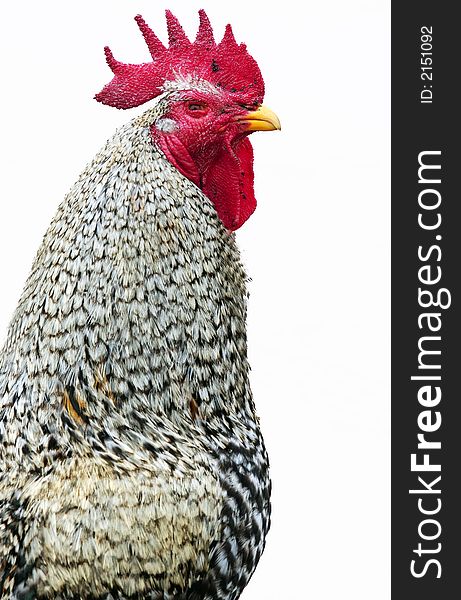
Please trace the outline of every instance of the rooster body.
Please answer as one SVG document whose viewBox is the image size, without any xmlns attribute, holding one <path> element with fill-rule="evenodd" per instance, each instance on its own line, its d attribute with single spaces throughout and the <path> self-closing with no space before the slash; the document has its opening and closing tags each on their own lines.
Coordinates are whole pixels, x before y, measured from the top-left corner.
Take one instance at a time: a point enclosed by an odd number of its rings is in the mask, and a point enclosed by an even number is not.
<svg viewBox="0 0 461 600">
<path fill-rule="evenodd" d="M 233 600 L 239 597 L 263 552 L 270 517 L 268 461 L 249 387 L 246 339 L 246 301 L 245 276 L 233 234 L 225 228 L 210 197 L 180 171 L 152 139 L 153 127 L 164 128 L 161 122 L 178 93 L 178 87 L 160 93 L 153 107 L 118 131 L 84 171 L 59 208 L 39 250 L 12 322 L 0 359 L 0 596 L 1 600 L 133 598 L 159 600 Z"/>
</svg>

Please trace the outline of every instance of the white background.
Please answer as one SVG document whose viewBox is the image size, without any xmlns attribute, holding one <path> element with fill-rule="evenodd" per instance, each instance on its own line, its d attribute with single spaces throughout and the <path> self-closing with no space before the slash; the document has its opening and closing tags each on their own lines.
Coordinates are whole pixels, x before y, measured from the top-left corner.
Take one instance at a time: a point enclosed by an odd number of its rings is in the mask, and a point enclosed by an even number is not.
<svg viewBox="0 0 461 600">
<path fill-rule="evenodd" d="M 237 236 L 250 277 L 249 339 L 253 389 L 271 459 L 273 484 L 273 524 L 264 556 L 242 599 L 255 600 L 316 599 L 384 600 L 390 597 L 389 445 L 390 149 L 390 2 L 379 0 L 313 0 L 301 3 L 233 0 L 227 4 L 203 0 L 107 0 L 68 2 L 33 0 L 3 3 L 0 13 L 1 90 L 0 195 L 0 335 L 2 339 L 38 246 L 58 204 L 81 170 L 115 129 L 141 110 L 123 112 L 96 103 L 91 97 L 112 78 L 101 48 L 109 43 L 116 57 L 125 62 L 145 62 L 150 57 L 133 18 L 139 11 L 163 40 L 167 40 L 163 9 L 172 8 L 192 37 L 198 25 L 197 8 L 206 8 L 219 40 L 228 21 L 232 23 L 237 40 L 244 41 L 259 64 L 266 82 L 266 102 L 280 116 L 283 132 L 253 134 L 258 210 Z"/>
</svg>

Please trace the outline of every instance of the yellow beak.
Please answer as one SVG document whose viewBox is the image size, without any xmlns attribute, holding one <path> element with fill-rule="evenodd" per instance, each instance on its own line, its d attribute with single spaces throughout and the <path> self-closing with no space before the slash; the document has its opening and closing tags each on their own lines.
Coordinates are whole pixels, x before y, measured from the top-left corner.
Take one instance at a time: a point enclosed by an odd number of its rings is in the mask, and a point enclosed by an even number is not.
<svg viewBox="0 0 461 600">
<path fill-rule="evenodd" d="M 261 105 L 257 110 L 245 113 L 245 114 L 238 117 L 237 119 L 244 127 L 246 131 L 264 131 L 281 130 L 281 126 L 280 121 L 276 114 L 271 110 L 263 105 Z"/>
</svg>

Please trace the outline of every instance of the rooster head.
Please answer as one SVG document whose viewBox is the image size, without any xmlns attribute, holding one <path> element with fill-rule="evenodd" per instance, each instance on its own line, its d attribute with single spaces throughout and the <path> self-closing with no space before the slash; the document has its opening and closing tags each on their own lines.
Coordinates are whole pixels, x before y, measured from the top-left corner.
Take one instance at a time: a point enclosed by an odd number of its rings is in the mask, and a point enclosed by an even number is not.
<svg viewBox="0 0 461 600">
<path fill-rule="evenodd" d="M 195 41 L 190 42 L 178 21 L 170 11 L 166 11 L 169 47 L 165 47 L 140 15 L 135 18 L 152 56 L 152 62 L 137 65 L 121 63 L 114 58 L 109 48 L 105 48 L 107 62 L 114 74 L 113 78 L 95 98 L 102 103 L 124 109 L 138 106 L 161 95 L 163 112 L 151 127 L 153 142 L 161 149 L 169 161 L 186 177 L 199 187 L 213 203 L 222 222 L 230 230 L 237 230 L 257 208 L 254 191 L 253 152 L 248 136 L 252 132 L 280 129 L 280 123 L 276 115 L 262 104 L 264 93 L 264 84 L 258 65 L 248 52 L 244 44 L 237 44 L 229 24 L 221 42 L 215 43 L 211 26 L 204 10 L 199 10 L 200 25 Z"/>
</svg>

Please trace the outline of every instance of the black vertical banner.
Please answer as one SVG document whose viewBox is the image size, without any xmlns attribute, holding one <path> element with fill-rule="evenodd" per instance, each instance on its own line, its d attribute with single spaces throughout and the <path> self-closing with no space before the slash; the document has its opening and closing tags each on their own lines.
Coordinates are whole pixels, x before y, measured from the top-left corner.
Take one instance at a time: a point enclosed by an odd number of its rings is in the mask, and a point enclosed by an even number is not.
<svg viewBox="0 0 461 600">
<path fill-rule="evenodd" d="M 461 332 L 460 321 L 461 225 L 460 163 L 461 105 L 458 95 L 461 66 L 461 29 L 455 13 L 459 7 L 454 3 L 422 0 L 417 2 L 392 2 L 392 405 L 392 595 L 394 599 L 443 600 L 461 597 L 461 463 Z"/>
</svg>

